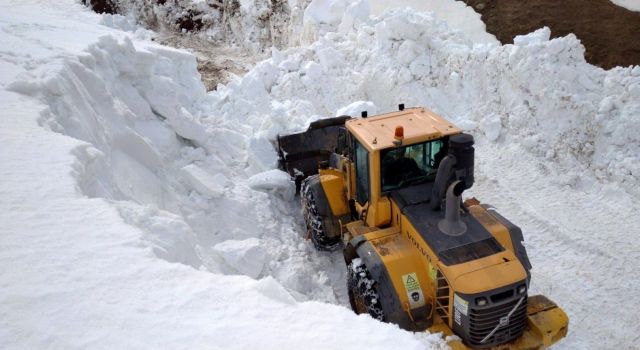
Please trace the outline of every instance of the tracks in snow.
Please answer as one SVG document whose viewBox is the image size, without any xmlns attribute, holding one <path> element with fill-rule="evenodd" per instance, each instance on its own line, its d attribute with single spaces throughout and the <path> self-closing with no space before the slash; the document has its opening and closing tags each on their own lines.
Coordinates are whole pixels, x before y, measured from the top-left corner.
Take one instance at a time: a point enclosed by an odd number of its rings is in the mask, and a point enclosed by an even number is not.
<svg viewBox="0 0 640 350">
<path fill-rule="evenodd" d="M 640 245 L 635 234 L 640 226 L 639 207 L 622 189 L 593 182 L 593 187 L 581 189 L 564 187 L 554 182 L 551 176 L 540 173 L 536 159 L 513 148 L 506 152 L 495 144 L 484 144 L 478 147 L 479 180 L 473 191 L 482 201 L 495 205 L 500 212 L 522 227 L 528 252 L 533 265 L 532 292 L 545 294 L 558 303 L 569 315 L 571 324 L 569 336 L 557 348 L 614 348 L 623 349 L 631 345 L 635 334 L 635 314 L 625 311 L 638 299 L 640 287 L 635 270 L 640 264 Z M 590 343 L 588 339 L 599 339 L 598 344 Z"/>
</svg>

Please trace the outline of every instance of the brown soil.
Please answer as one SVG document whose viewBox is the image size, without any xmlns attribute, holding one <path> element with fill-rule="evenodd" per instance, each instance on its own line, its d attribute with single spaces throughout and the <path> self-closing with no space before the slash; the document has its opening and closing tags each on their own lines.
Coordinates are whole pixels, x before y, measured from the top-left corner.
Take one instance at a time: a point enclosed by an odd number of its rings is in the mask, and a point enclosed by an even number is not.
<svg viewBox="0 0 640 350">
<path fill-rule="evenodd" d="M 573 32 L 581 41 L 586 49 L 585 57 L 588 62 L 606 69 L 617 66 L 640 65 L 640 12 L 634 12 L 615 5 L 608 0 L 465 0 L 465 2 L 481 14 L 489 32 L 495 35 L 503 44 L 512 43 L 515 36 L 529 33 L 544 26 L 551 28 L 552 37 L 560 37 Z"/>
<path fill-rule="evenodd" d="M 208 91 L 215 90 L 218 84 L 225 84 L 229 82 L 233 76 L 241 76 L 253 67 L 260 60 L 266 58 L 266 54 L 261 55 L 257 54 L 251 54 L 240 48 L 229 47 L 224 44 L 217 44 L 211 41 L 196 36 L 186 35 L 179 33 L 164 33 L 159 38 L 155 39 L 161 44 L 188 50 L 195 55 L 197 60 L 199 73 L 204 84 Z"/>
</svg>

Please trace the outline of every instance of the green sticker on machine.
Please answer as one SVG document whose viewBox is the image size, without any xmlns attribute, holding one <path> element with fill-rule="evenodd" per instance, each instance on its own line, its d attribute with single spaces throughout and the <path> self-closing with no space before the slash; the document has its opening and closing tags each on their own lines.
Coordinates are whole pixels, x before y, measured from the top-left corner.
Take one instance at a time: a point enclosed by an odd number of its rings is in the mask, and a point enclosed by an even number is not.
<svg viewBox="0 0 640 350">
<path fill-rule="evenodd" d="M 429 278 L 433 281 L 435 281 L 437 276 L 437 271 L 435 267 L 430 263 L 428 264 L 429 270 Z"/>
<path fill-rule="evenodd" d="M 424 296 L 417 277 L 416 273 L 410 273 L 402 276 L 402 280 L 406 290 L 410 306 L 412 309 L 415 308 L 420 307 L 425 305 Z"/>
</svg>

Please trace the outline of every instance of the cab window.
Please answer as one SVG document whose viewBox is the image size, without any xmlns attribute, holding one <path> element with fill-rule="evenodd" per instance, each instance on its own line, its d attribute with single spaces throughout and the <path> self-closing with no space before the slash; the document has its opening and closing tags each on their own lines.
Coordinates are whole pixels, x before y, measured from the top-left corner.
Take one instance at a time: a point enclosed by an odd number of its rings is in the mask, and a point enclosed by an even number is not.
<svg viewBox="0 0 640 350">
<path fill-rule="evenodd" d="M 423 143 L 388 149 L 381 152 L 381 168 L 382 192 L 385 192 L 423 182 L 434 181 L 440 161 L 447 154 L 446 143 L 442 140 L 436 140 Z"/>
<path fill-rule="evenodd" d="M 354 140 L 355 146 L 355 156 L 356 178 L 356 198 L 357 202 L 363 205 L 368 201 L 369 197 L 369 159 L 367 150 L 356 140 Z"/>
</svg>

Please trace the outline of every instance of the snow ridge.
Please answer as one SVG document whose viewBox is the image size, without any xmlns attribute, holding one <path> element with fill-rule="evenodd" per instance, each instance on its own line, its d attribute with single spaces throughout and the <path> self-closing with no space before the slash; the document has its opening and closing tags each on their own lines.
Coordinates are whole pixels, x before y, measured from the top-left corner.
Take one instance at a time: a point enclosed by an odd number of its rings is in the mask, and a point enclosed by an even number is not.
<svg viewBox="0 0 640 350">
<path fill-rule="evenodd" d="M 227 114 L 215 121 L 249 124 L 257 134 L 273 140 L 276 134 L 302 130 L 308 120 L 332 115 L 340 108 L 358 100 L 373 102 L 380 112 L 393 110 L 398 103 L 427 106 L 471 132 L 484 134 L 489 140 L 504 143 L 514 142 L 538 156 L 541 162 L 555 164 L 547 170 L 560 176 L 559 180 L 572 185 L 576 173 L 588 172 L 599 181 L 620 183 L 635 192 L 640 175 L 640 139 L 634 131 L 640 106 L 640 67 L 618 68 L 606 71 L 585 62 L 583 45 L 573 36 L 549 40 L 549 28 L 516 39 L 516 45 L 472 44 L 461 32 L 453 32 L 429 13 L 416 13 L 408 9 L 387 12 L 378 19 L 370 19 L 346 33 L 330 33 L 308 47 L 290 49 L 284 52 L 274 51 L 272 58 L 259 64 L 243 78 L 209 94 L 210 104 L 202 107 L 201 115 Z M 261 106 L 259 110 L 246 108 L 251 104 Z"/>
<path fill-rule="evenodd" d="M 343 283 L 339 257 L 313 252 L 310 244 L 301 239 L 295 204 L 289 204 L 292 183 L 261 177 L 249 182 L 249 175 L 258 174 L 266 164 L 258 152 L 249 161 L 247 147 L 265 148 L 248 136 L 248 129 L 204 128 L 194 116 L 196 102 L 205 98 L 192 55 L 139 40 L 98 26 L 99 16 L 90 15 L 69 3 L 40 7 L 29 4 L 16 4 L 0 16 L 8 31 L 35 45 L 12 46 L 10 55 L 1 57 L 3 66 L 22 73 L 3 78 L 0 98 L 9 113 L 1 132 L 4 143 L 0 160 L 12 166 L 2 171 L 2 201 L 3 243 L 0 256 L 4 268 L 0 276 L 0 326 L 2 348 L 189 348 L 208 347 L 224 349 L 265 348 L 387 348 L 400 344 L 409 349 L 445 346 L 437 335 L 417 337 L 394 326 L 357 316 L 344 307 L 305 300 L 336 302 L 342 292 L 333 290 L 333 280 Z M 69 49 L 67 38 L 81 26 L 88 28 L 98 28 L 86 31 Z M 22 25 L 24 19 L 41 12 L 48 14 L 29 27 Z M 60 34 L 45 47 L 40 40 L 43 32 Z M 69 20 L 69 9 L 77 12 L 84 25 Z M 252 191 L 250 184 L 266 192 Z"/>
</svg>

